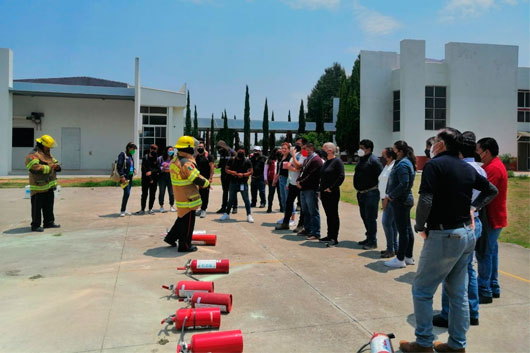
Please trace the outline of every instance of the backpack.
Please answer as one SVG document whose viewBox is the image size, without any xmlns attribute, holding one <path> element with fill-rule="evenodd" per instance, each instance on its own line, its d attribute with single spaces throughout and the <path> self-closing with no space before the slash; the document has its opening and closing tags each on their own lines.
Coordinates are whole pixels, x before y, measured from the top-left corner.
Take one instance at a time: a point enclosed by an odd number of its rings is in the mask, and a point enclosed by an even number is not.
<svg viewBox="0 0 530 353">
<path fill-rule="evenodd" d="M 118 160 L 116 160 L 112 163 L 111 170 L 110 179 L 115 182 L 119 182 L 121 179 L 121 177 L 118 171 Z M 124 158 L 124 168 L 125 170 L 126 162 L 126 158 Z"/>
</svg>

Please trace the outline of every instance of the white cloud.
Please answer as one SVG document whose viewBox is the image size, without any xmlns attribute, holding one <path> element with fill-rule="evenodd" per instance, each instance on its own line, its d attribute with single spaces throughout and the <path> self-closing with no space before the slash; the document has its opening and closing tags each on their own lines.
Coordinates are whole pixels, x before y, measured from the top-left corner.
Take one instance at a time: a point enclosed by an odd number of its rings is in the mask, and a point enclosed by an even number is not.
<svg viewBox="0 0 530 353">
<path fill-rule="evenodd" d="M 297 9 L 304 9 L 302 8 L 314 9 L 325 8 L 329 9 L 336 8 L 340 4 L 340 0 L 282 0 L 286 3 L 291 7 Z"/>
<path fill-rule="evenodd" d="M 494 8 L 497 8 L 503 5 L 516 6 L 520 2 L 517 0 L 449 0 L 441 10 L 439 19 L 443 22 L 451 22 L 458 18 L 462 18 L 462 19 L 479 17 Z"/>
<path fill-rule="evenodd" d="M 391 16 L 384 15 L 375 10 L 369 9 L 360 4 L 358 0 L 355 0 L 353 7 L 355 17 L 359 23 L 361 30 L 365 33 L 372 36 L 381 36 L 390 34 L 402 27 L 402 24 Z"/>
</svg>

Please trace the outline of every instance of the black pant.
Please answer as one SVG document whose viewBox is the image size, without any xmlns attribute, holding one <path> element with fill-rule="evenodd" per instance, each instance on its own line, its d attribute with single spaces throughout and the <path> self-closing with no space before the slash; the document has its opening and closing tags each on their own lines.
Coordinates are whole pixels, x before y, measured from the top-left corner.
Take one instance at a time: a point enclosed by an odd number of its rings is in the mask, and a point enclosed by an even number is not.
<svg viewBox="0 0 530 353">
<path fill-rule="evenodd" d="M 407 257 L 411 258 L 413 256 L 414 236 L 412 229 L 410 216 L 410 212 L 412 207 L 412 203 L 409 205 L 405 205 L 405 203 L 397 201 L 393 201 L 392 206 L 394 213 L 395 220 L 399 235 L 399 240 L 397 254 L 397 258 L 402 261 Z"/>
<path fill-rule="evenodd" d="M 221 208 L 227 212 L 225 213 L 229 213 L 231 211 L 226 209 L 226 208 L 228 201 L 229 194 L 230 180 L 230 176 L 227 174 L 222 174 L 221 177 L 222 188 L 223 192 L 222 197 L 222 204 Z M 237 197 L 236 197 L 233 202 L 232 207 L 236 210 L 238 206 Z"/>
<path fill-rule="evenodd" d="M 202 210 L 206 211 L 209 201 L 210 188 L 208 187 L 206 188 L 200 188 L 199 191 L 201 198 L 202 202 L 201 209 Z"/>
<path fill-rule="evenodd" d="M 259 190 L 260 206 L 264 206 L 266 201 L 265 198 L 265 182 L 263 177 L 252 177 L 251 180 L 251 207 L 255 207 L 257 203 L 257 196 Z"/>
<path fill-rule="evenodd" d="M 273 203 L 275 194 L 277 191 L 278 195 L 278 199 L 281 206 L 281 204 L 279 186 L 280 185 L 277 185 L 273 186 L 273 181 L 267 181 L 268 187 L 268 209 L 272 210 Z"/>
<path fill-rule="evenodd" d="M 158 182 L 156 179 L 152 180 L 149 178 L 142 178 L 142 185 L 141 206 L 141 210 L 144 211 L 145 210 L 148 193 L 149 193 L 149 209 L 150 211 L 153 207 L 155 200 L 156 193 Z"/>
<path fill-rule="evenodd" d="M 373 244 L 377 244 L 377 240 L 376 236 L 377 230 L 377 224 L 378 210 L 380 194 L 378 189 L 374 189 L 364 193 L 357 192 L 358 203 L 361 217 L 363 221 L 366 231 L 365 235 L 369 243 Z"/>
<path fill-rule="evenodd" d="M 321 201 L 326 214 L 327 224 L 327 236 L 331 239 L 337 240 L 340 226 L 340 221 L 339 217 L 338 208 L 340 197 L 340 190 L 336 189 L 331 192 L 320 192 Z"/>
<path fill-rule="evenodd" d="M 159 187 L 159 201 L 160 207 L 163 207 L 164 203 L 165 191 L 167 189 L 169 197 L 169 203 L 172 208 L 174 205 L 174 197 L 172 185 L 169 172 L 162 172 L 159 177 L 158 181 Z"/>
<path fill-rule="evenodd" d="M 289 222 L 293 212 L 293 205 L 296 198 L 299 197 L 300 191 L 300 190 L 297 186 L 290 184 L 288 186 L 288 192 L 285 209 L 283 224 L 289 224 Z M 299 225 L 300 225 L 304 224 L 299 221 Z"/>
<path fill-rule="evenodd" d="M 36 228 L 41 226 L 42 217 L 41 216 L 41 212 L 44 219 L 43 226 L 48 226 L 53 224 L 55 220 L 53 211 L 54 201 L 54 193 L 53 188 L 49 190 L 41 193 L 37 193 L 31 196 L 31 210 L 32 218 L 31 227 Z"/>
<path fill-rule="evenodd" d="M 166 236 L 165 240 L 169 242 L 178 242 L 178 251 L 186 251 L 190 249 L 191 245 L 192 236 L 195 224 L 196 215 L 194 210 L 192 210 L 182 217 L 178 217 L 171 229 Z"/>
</svg>

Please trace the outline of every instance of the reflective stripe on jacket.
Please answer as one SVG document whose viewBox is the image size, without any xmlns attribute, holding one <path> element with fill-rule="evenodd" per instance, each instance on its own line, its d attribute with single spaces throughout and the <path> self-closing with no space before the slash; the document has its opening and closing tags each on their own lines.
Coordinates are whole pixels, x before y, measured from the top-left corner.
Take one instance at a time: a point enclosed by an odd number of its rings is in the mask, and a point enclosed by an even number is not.
<svg viewBox="0 0 530 353">
<path fill-rule="evenodd" d="M 170 175 L 175 198 L 175 204 L 178 209 L 178 216 L 182 217 L 191 211 L 199 208 L 202 204 L 201 197 L 199 191 L 199 186 L 193 182 L 198 178 L 202 178 L 205 182 L 203 187 L 209 187 L 209 182 L 200 175 L 193 157 L 185 158 L 182 156 L 177 156 L 171 161 L 170 168 Z"/>
<path fill-rule="evenodd" d="M 57 185 L 56 170 L 50 167 L 51 164 L 58 164 L 58 162 L 51 154 L 47 154 L 38 148 L 37 148 L 26 156 L 25 163 L 29 173 L 29 182 L 31 195 L 42 192 L 45 192 L 51 189 L 55 189 Z"/>
</svg>

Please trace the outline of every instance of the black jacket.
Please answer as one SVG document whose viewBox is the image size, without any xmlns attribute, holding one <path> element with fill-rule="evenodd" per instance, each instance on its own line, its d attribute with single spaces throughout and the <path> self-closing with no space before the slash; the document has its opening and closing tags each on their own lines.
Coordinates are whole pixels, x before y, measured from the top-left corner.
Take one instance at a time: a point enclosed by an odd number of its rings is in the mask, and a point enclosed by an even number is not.
<svg viewBox="0 0 530 353">
<path fill-rule="evenodd" d="M 368 155 L 361 157 L 359 162 L 356 166 L 354 176 L 354 188 L 358 191 L 362 191 L 370 189 L 378 185 L 378 178 L 380 174 L 383 169 L 382 165 L 376 156 L 372 153 Z"/>
<path fill-rule="evenodd" d="M 157 180 L 160 173 L 160 166 L 158 162 L 158 157 L 155 153 L 155 156 L 151 156 L 148 152 L 147 154 L 145 154 L 142 160 L 142 165 L 141 169 L 142 175 L 142 179 L 148 179 L 156 181 Z M 150 177 L 145 174 L 150 171 L 151 173 Z"/>
</svg>

